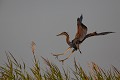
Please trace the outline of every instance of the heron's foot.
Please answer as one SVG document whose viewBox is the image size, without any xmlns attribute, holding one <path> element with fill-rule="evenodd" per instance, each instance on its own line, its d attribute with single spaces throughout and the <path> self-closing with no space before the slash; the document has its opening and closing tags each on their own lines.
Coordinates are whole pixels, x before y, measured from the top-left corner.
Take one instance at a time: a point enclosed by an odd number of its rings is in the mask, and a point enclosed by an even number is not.
<svg viewBox="0 0 120 80">
<path fill-rule="evenodd" d="M 61 64 L 64 64 L 64 61 L 66 60 L 60 60 L 58 61 L 63 63 Z"/>
<path fill-rule="evenodd" d="M 55 56 L 56 59 L 58 59 L 59 54 L 55 54 L 51 53 L 54 57 Z"/>
<path fill-rule="evenodd" d="M 61 64 L 64 64 L 64 61 L 68 59 L 69 58 L 66 58 L 58 61 L 63 63 Z"/>
</svg>

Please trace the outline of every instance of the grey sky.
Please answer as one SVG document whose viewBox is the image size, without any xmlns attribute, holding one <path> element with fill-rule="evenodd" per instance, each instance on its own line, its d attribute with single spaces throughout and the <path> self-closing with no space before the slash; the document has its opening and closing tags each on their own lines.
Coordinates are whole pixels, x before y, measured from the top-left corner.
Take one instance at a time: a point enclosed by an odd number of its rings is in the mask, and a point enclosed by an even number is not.
<svg viewBox="0 0 120 80">
<path fill-rule="evenodd" d="M 94 61 L 98 64 L 103 67 L 106 67 L 112 64 L 120 68 L 119 61 L 120 63 L 120 25 L 119 27 L 120 19 L 120 0 L 0 0 L 0 64 L 4 62 L 3 61 L 5 57 L 5 51 L 9 51 L 16 57 L 20 60 L 21 59 L 22 59 L 30 65 L 31 65 L 32 59 L 33 58 L 30 47 L 31 41 L 35 42 L 37 46 L 36 53 L 37 57 L 40 58 L 40 56 L 47 58 L 57 64 L 61 64 L 49 53 L 55 53 L 64 52 L 68 47 L 68 46 L 65 41 L 65 37 L 57 37 L 56 35 L 64 31 L 68 32 L 70 36 L 70 39 L 73 39 L 76 32 L 76 21 L 78 17 L 82 14 L 83 14 L 83 22 L 88 28 L 88 33 L 91 32 L 95 31 L 99 32 L 106 31 L 113 31 L 117 33 L 113 34 L 110 34 L 105 36 L 93 37 L 88 39 L 84 41 L 80 47 L 83 54 L 79 54 L 79 52 L 78 51 L 73 54 L 70 59 L 68 59 L 65 63 L 68 65 L 73 65 L 69 63 L 72 62 L 74 57 L 80 62 L 82 66 L 86 66 L 88 62 Z M 62 59 L 66 56 L 62 57 L 63 56 L 59 57 Z"/>
</svg>

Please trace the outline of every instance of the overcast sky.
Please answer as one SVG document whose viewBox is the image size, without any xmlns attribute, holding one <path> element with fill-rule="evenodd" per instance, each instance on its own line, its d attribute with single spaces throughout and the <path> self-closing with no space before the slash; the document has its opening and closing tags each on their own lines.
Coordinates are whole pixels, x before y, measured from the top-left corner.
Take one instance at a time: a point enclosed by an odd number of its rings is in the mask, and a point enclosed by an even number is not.
<svg viewBox="0 0 120 80">
<path fill-rule="evenodd" d="M 62 65 L 50 54 L 53 53 L 61 53 L 65 51 L 68 47 L 68 46 L 65 41 L 65 37 L 59 36 L 61 37 L 57 37 L 56 35 L 64 31 L 68 32 L 70 36 L 70 41 L 74 38 L 76 31 L 77 27 L 76 23 L 78 16 L 79 18 L 82 13 L 83 15 L 83 22 L 88 28 L 88 33 L 91 32 L 98 31 L 96 32 L 108 31 L 112 31 L 117 33 L 96 37 L 92 37 L 88 39 L 85 40 L 80 46 L 80 48 L 83 54 L 81 54 L 77 51 L 64 63 L 68 65 L 68 66 L 72 66 L 71 62 L 73 62 L 74 57 L 80 62 L 81 66 L 85 66 L 86 67 L 88 62 L 95 62 L 99 65 L 103 67 L 106 67 L 111 65 L 112 64 L 115 66 L 120 68 L 120 32 L 120 0 L 0 0 L 0 64 L 4 63 L 5 59 L 5 51 L 9 51 L 19 60 L 24 60 L 28 65 L 32 65 L 32 61 L 33 57 L 31 50 L 31 41 L 35 41 L 37 48 L 36 47 L 36 52 L 37 58 L 41 59 L 40 55 L 41 56 L 42 56 L 57 64 Z M 67 56 L 61 56 L 60 59 L 62 59 L 66 57 Z M 68 51 L 67 55 L 70 53 Z"/>
</svg>

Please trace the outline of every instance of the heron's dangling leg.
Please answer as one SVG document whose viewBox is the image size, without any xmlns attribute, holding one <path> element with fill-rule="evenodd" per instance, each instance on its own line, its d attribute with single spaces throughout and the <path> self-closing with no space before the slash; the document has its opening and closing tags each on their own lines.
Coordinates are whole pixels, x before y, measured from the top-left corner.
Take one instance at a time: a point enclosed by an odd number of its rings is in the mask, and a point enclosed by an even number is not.
<svg viewBox="0 0 120 80">
<path fill-rule="evenodd" d="M 68 59 L 74 52 L 75 51 L 77 50 L 73 49 L 72 51 L 68 56 L 68 57 L 62 60 L 58 60 L 63 63 L 64 63 L 64 61 Z"/>
<path fill-rule="evenodd" d="M 64 53 L 56 54 L 54 54 L 52 53 L 53 56 L 56 56 L 57 60 L 59 55 L 63 55 L 66 54 L 70 49 L 71 51 L 71 47 L 69 47 Z"/>
<path fill-rule="evenodd" d="M 80 53 L 82 54 L 79 47 L 79 43 L 77 43 L 75 44 Z"/>
</svg>

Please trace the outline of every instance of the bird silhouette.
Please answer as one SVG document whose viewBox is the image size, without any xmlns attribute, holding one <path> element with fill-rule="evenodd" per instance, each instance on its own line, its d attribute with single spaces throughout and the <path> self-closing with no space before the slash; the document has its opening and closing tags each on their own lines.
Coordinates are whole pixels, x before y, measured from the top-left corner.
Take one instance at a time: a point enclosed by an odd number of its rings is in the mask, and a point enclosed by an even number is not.
<svg viewBox="0 0 120 80">
<path fill-rule="evenodd" d="M 81 14 L 80 18 L 77 18 L 77 32 L 74 39 L 71 41 L 69 40 L 69 36 L 67 32 L 63 32 L 57 35 L 58 36 L 65 35 L 66 37 L 66 42 L 69 46 L 65 52 L 64 53 L 54 54 L 52 53 L 53 56 L 57 56 L 55 57 L 58 58 L 58 56 L 66 54 L 67 52 L 73 48 L 73 51 L 72 49 L 71 53 L 64 59 L 58 61 L 63 62 L 69 58 L 74 52 L 75 51 L 79 50 L 80 53 L 82 54 L 80 50 L 79 47 L 80 44 L 86 39 L 93 36 L 108 35 L 106 34 L 115 33 L 113 32 L 103 32 L 99 33 L 95 32 L 89 33 L 87 35 L 87 27 L 82 23 L 83 15 Z"/>
</svg>

